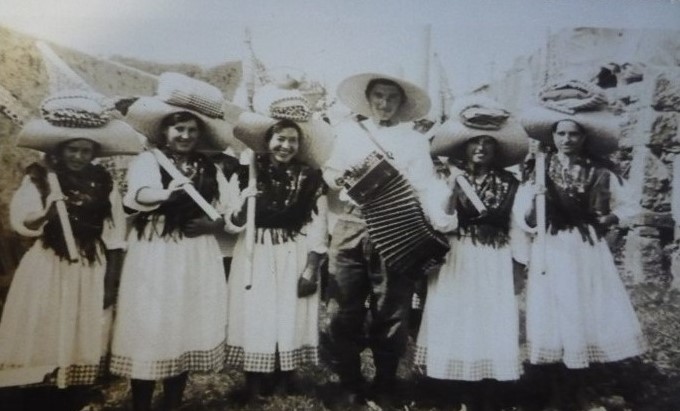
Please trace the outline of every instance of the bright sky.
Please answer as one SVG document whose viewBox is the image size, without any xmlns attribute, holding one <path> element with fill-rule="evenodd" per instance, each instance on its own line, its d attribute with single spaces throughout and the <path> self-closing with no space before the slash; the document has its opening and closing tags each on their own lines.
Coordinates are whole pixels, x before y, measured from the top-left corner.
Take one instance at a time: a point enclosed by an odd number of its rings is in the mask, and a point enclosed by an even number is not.
<svg viewBox="0 0 680 411">
<path fill-rule="evenodd" d="M 0 24 L 17 30 L 98 56 L 105 57 L 116 54 L 161 62 L 189 62 L 208 66 L 244 57 L 244 28 L 250 26 L 255 50 L 263 62 L 270 67 L 287 66 L 302 68 L 311 78 L 321 80 L 333 87 L 344 77 L 361 71 L 376 70 L 405 75 L 416 81 L 422 80 L 426 26 L 431 26 L 432 50 L 438 53 L 455 93 L 470 90 L 509 66 L 515 56 L 529 53 L 544 45 L 548 26 L 553 32 L 565 27 L 585 26 L 623 28 L 656 28 L 676 30 L 680 28 L 680 0 L 475 0 L 465 1 L 443 0 L 266 0 L 260 1 L 204 0 L 0 0 Z"/>
</svg>

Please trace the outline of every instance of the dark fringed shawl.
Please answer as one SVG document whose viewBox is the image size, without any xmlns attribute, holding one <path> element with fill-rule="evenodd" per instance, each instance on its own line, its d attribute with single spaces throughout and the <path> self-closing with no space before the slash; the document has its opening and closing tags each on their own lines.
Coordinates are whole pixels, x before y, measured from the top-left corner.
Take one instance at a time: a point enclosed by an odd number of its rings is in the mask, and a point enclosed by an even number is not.
<svg viewBox="0 0 680 411">
<path fill-rule="evenodd" d="M 184 228 L 189 221 L 203 216 L 204 212 L 184 190 L 178 190 L 172 194 L 170 198 L 153 211 L 137 213 L 133 220 L 133 225 L 137 231 L 139 240 L 143 238 L 145 227 L 151 222 L 154 227 L 158 227 L 157 222 L 162 218 L 164 222 L 162 232 L 154 231 L 149 239 L 155 234 L 164 237 L 183 237 Z M 217 170 L 214 164 L 204 155 L 200 153 L 190 153 L 185 164 L 176 167 L 192 181 L 194 186 L 201 195 L 210 203 L 218 196 L 218 188 L 216 176 Z M 163 187 L 167 188 L 172 179 L 168 173 L 161 168 L 161 179 Z M 164 152 L 175 165 L 179 164 L 172 153 Z"/>
<path fill-rule="evenodd" d="M 509 241 L 510 216 L 514 199 L 519 183 L 512 173 L 502 170 L 495 170 L 491 169 L 481 182 L 476 182 L 468 173 L 464 174 L 487 209 L 484 214 L 480 215 L 470 201 L 462 192 L 457 185 L 455 189 L 459 199 L 456 208 L 458 214 L 459 226 L 455 233 L 459 236 L 470 237 L 474 244 L 480 244 L 495 247 L 499 247 L 507 245 Z"/>
<path fill-rule="evenodd" d="M 598 164 L 595 160 L 583 157 L 577 162 L 565 167 L 556 156 L 549 156 L 546 162 L 546 217 L 550 233 L 555 234 L 559 231 L 577 229 L 582 236 L 584 241 L 594 244 L 594 240 L 591 236 L 588 226 L 594 226 L 598 240 L 606 234 L 606 228 L 598 223 L 598 217 L 611 214 L 610 203 L 611 196 L 610 183 L 611 170 Z"/>
<path fill-rule="evenodd" d="M 57 164 L 54 169 L 64 194 L 66 207 L 77 247 L 82 258 L 92 264 L 98 260 L 98 250 L 103 244 L 101 239 L 105 219 L 111 217 L 111 204 L 109 198 L 113 185 L 112 177 L 104 167 L 97 165 L 89 165 L 79 171 L 73 171 Z M 62 259 L 68 259 L 68 252 L 63 235 L 63 231 L 58 217 L 55 213 L 46 223 L 43 230 L 42 238 L 44 247 L 52 250 Z M 39 190 L 43 206 L 50 191 L 47 179 L 47 169 L 44 164 L 34 163 L 27 168 L 27 174 Z"/>
<path fill-rule="evenodd" d="M 316 205 L 317 200 L 326 190 L 320 170 L 314 169 L 303 163 L 293 160 L 286 164 L 274 164 L 267 153 L 256 156 L 258 197 L 256 202 L 255 225 L 259 228 L 273 228 L 277 238 L 272 239 L 277 243 L 294 239 L 305 224 L 309 223 L 312 219 L 313 213 L 318 213 Z M 242 189 L 247 185 L 247 178 L 240 179 Z"/>
</svg>

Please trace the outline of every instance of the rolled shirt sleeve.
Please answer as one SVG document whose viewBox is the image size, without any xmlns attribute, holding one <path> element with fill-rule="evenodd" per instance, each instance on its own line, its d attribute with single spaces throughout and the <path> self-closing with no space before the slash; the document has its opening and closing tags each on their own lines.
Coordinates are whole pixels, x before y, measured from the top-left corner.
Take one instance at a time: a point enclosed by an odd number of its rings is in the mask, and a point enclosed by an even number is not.
<svg viewBox="0 0 680 411">
<path fill-rule="evenodd" d="M 123 198 L 123 204 L 127 207 L 137 211 L 145 212 L 152 211 L 158 208 L 161 204 L 148 205 L 142 204 L 137 201 L 137 193 L 143 188 L 148 187 L 152 188 L 163 189 L 160 168 L 156 160 L 151 152 L 142 152 L 131 163 L 128 169 L 127 178 L 128 191 Z"/>
<path fill-rule="evenodd" d="M 25 222 L 26 218 L 30 214 L 39 212 L 43 210 L 43 204 L 40 193 L 29 177 L 25 175 L 19 187 L 13 196 L 10 205 L 10 223 L 12 228 L 20 235 L 28 237 L 39 237 L 43 232 L 44 223 L 40 228 L 34 230 L 26 227 Z"/>
</svg>

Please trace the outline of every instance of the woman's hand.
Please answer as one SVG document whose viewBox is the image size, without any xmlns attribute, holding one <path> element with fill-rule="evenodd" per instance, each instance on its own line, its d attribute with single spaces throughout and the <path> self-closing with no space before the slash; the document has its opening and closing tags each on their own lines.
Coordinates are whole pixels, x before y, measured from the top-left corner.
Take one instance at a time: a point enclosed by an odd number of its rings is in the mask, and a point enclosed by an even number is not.
<svg viewBox="0 0 680 411">
<path fill-rule="evenodd" d="M 150 186 L 141 187 L 137 192 L 135 199 L 139 203 L 146 206 L 154 206 L 167 201 L 175 196 L 179 195 L 179 192 L 183 190 L 184 186 L 192 182 L 187 178 L 183 177 L 178 179 L 174 179 L 168 184 L 168 188 L 148 187 Z"/>
<path fill-rule="evenodd" d="M 193 219 L 188 221 L 183 230 L 183 233 L 189 238 L 193 238 L 201 235 L 208 234 L 214 234 L 220 231 L 224 231 L 224 219 L 222 218 L 216 220 L 212 220 L 206 216 L 202 216 L 204 217 Z"/>
<path fill-rule="evenodd" d="M 168 184 L 168 188 L 164 190 L 167 196 L 164 201 L 166 201 L 172 197 L 175 193 L 183 190 L 185 185 L 192 183 L 191 180 L 185 177 L 174 179 Z"/>
<path fill-rule="evenodd" d="M 248 186 L 242 191 L 241 192 L 239 196 L 240 202 L 243 208 L 246 204 L 248 198 L 253 197 L 257 197 L 259 194 L 257 187 L 252 187 Z"/>
<path fill-rule="evenodd" d="M 315 294 L 318 288 L 318 284 L 315 276 L 310 279 L 302 276 L 298 279 L 297 290 L 297 294 L 299 298 L 304 298 Z"/>
<path fill-rule="evenodd" d="M 57 201 L 61 201 L 67 199 L 62 193 L 50 193 L 46 198 L 44 208 L 40 211 L 29 213 L 24 220 L 24 224 L 28 229 L 35 230 L 39 229 L 46 220 L 57 217 L 57 208 L 54 206 Z"/>
<path fill-rule="evenodd" d="M 325 254 L 320 254 L 312 251 L 308 253 L 307 263 L 299 278 L 297 286 L 297 294 L 299 298 L 307 297 L 316 293 L 318 286 L 318 278 L 317 274 L 325 256 Z"/>
<path fill-rule="evenodd" d="M 618 224 L 619 220 L 617 216 L 614 214 L 609 214 L 605 215 L 597 216 L 597 220 L 599 224 L 603 227 L 607 228 L 614 225 Z"/>
<path fill-rule="evenodd" d="M 234 225 L 238 226 L 242 226 L 246 223 L 247 215 L 247 199 L 253 197 L 257 197 L 260 193 L 256 187 L 252 187 L 248 186 L 239 194 L 239 211 L 234 213 L 231 217 L 231 221 Z"/>
</svg>

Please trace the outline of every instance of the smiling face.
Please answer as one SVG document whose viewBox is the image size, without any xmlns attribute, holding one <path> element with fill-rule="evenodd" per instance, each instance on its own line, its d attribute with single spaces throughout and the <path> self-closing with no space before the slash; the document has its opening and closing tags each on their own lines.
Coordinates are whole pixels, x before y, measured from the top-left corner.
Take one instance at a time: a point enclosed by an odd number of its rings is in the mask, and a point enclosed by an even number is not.
<svg viewBox="0 0 680 411">
<path fill-rule="evenodd" d="M 298 153 L 300 141 L 299 131 L 293 127 L 284 127 L 273 133 L 268 143 L 268 148 L 273 161 L 279 163 L 289 163 L 295 156 Z"/>
<path fill-rule="evenodd" d="M 96 143 L 90 140 L 84 139 L 78 139 L 69 141 L 63 144 L 60 151 L 61 159 L 66 167 L 68 169 L 72 171 L 82 171 L 96 156 Z"/>
<path fill-rule="evenodd" d="M 176 153 L 185 154 L 193 151 L 197 144 L 200 134 L 200 129 L 196 120 L 190 119 L 191 120 L 180 121 L 166 127 L 163 132 L 164 134 L 167 146 L 170 150 Z"/>
<path fill-rule="evenodd" d="M 580 125 L 570 120 L 562 120 L 555 124 L 552 135 L 554 144 L 558 152 L 565 155 L 575 155 L 581 153 L 586 137 L 584 132 Z"/>
<path fill-rule="evenodd" d="M 489 165 L 495 157 L 497 146 L 497 142 L 493 137 L 487 136 L 478 136 L 480 137 L 475 137 L 467 141 L 465 148 L 466 159 L 470 164 L 477 165 Z"/>
<path fill-rule="evenodd" d="M 382 121 L 390 121 L 394 120 L 404 100 L 402 90 L 396 85 L 377 83 L 370 88 L 367 92 L 367 97 L 372 115 L 375 120 Z"/>
</svg>

